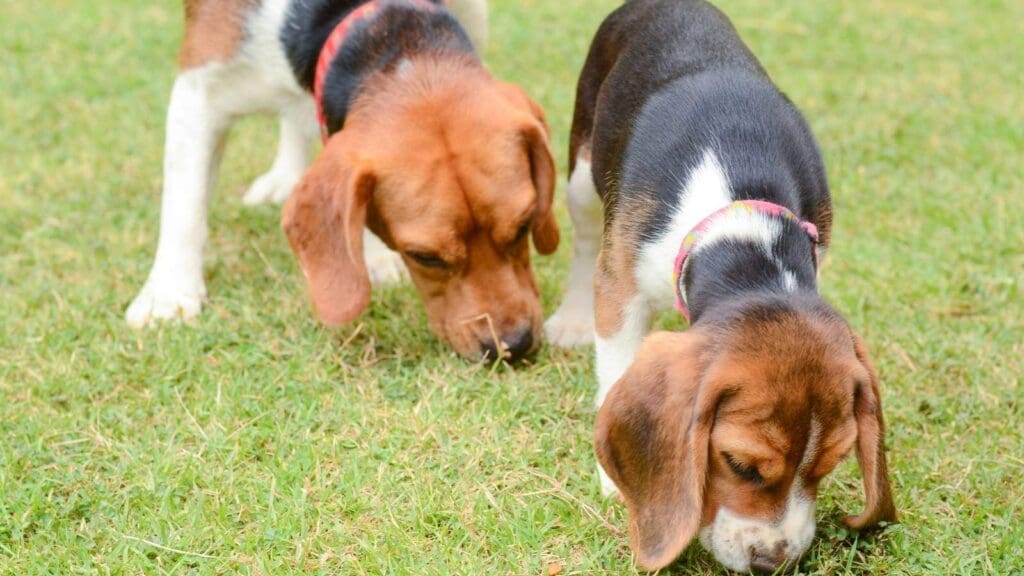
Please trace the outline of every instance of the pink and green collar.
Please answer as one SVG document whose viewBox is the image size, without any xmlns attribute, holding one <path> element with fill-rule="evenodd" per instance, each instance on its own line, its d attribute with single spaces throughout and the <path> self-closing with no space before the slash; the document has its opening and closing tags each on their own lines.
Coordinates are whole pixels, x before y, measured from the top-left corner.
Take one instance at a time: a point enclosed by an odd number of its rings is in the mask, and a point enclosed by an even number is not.
<svg viewBox="0 0 1024 576">
<path fill-rule="evenodd" d="M 815 246 L 819 241 L 819 234 L 816 225 L 810 222 L 802 220 L 791 211 L 783 206 L 762 200 L 740 200 L 732 203 L 714 212 L 702 220 L 684 237 L 677 256 L 675 260 L 673 280 L 676 293 L 676 308 L 690 321 L 690 313 L 685 293 L 684 280 L 685 267 L 689 255 L 693 252 L 707 232 L 716 221 L 739 212 L 745 212 L 751 214 L 758 213 L 796 223 L 806 232 Z M 815 254 L 815 266 L 817 261 Z"/>
</svg>

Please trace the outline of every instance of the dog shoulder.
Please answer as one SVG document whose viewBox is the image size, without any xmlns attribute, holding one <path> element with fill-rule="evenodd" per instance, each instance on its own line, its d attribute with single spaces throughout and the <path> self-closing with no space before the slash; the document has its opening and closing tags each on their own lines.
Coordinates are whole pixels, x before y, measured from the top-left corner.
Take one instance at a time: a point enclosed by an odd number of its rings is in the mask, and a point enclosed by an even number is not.
<svg viewBox="0 0 1024 576">
<path fill-rule="evenodd" d="M 260 8 L 261 0 L 184 0 L 185 20 L 185 32 L 178 59 L 180 69 L 186 69 L 201 66 L 207 63 L 230 60 L 236 53 L 246 36 L 247 23 L 252 13 Z"/>
</svg>

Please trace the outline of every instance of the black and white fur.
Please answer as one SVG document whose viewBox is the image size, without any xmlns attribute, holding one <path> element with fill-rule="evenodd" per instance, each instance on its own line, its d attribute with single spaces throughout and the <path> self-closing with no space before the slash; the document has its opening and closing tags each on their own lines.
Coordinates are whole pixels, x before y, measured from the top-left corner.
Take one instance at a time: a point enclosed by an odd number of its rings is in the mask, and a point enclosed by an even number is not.
<svg viewBox="0 0 1024 576">
<path fill-rule="evenodd" d="M 722 12 L 702 0 L 631 0 L 608 17 L 597 34 L 579 82 L 572 138 L 569 205 L 576 235 L 568 289 L 559 310 L 545 323 L 548 336 L 555 345 L 570 346 L 595 340 L 598 406 L 633 361 L 636 350 L 650 328 L 653 314 L 674 305 L 673 265 L 682 240 L 704 218 L 735 200 L 758 199 L 780 204 L 819 227 L 823 246 L 828 242 L 831 220 L 830 197 L 823 160 L 809 127 L 796 107 L 777 89 Z M 684 282 L 693 324 L 735 300 L 763 294 L 817 298 L 814 250 L 806 232 L 796 224 L 757 214 L 739 214 L 716 221 L 690 256 Z M 637 289 L 624 308 L 622 324 L 612 333 L 595 332 L 594 283 L 598 255 L 612 230 L 632 230 L 632 271 L 610 271 L 611 278 L 630 273 Z M 813 510 L 793 510 L 803 520 L 792 520 L 792 531 L 813 535 Z M 614 492 L 614 485 L 601 471 L 604 492 Z"/>
<path fill-rule="evenodd" d="M 475 49 L 468 35 L 448 10 L 427 10 L 421 5 L 403 0 L 383 0 L 377 12 L 365 20 L 352 26 L 329 68 L 324 81 L 323 104 L 329 132 L 334 133 L 341 129 L 350 106 L 367 78 L 376 73 L 400 73 L 401 65 L 417 53 L 459 53 L 475 58 Z M 308 0 L 293 5 L 281 36 L 297 80 L 307 90 L 312 91 L 316 66 L 323 46 L 331 33 L 342 20 L 363 4 L 366 0 Z M 430 0 L 436 6 L 442 6 L 441 0 Z"/>
<path fill-rule="evenodd" d="M 311 96 L 312 72 L 322 44 L 335 24 L 362 1 L 300 0 L 261 0 L 245 15 L 243 40 L 232 58 L 183 69 L 174 83 L 167 115 L 160 235 L 155 261 L 145 285 L 125 313 L 128 323 L 139 328 L 161 319 L 191 319 L 197 315 L 207 294 L 203 274 L 203 250 L 208 236 L 207 211 L 229 127 L 242 116 L 269 113 L 280 117 L 280 139 L 276 159 L 268 172 L 256 179 L 243 198 L 244 204 L 283 203 L 309 164 L 311 144 L 318 134 L 314 104 Z M 459 30 L 453 39 L 447 10 L 428 21 L 448 31 L 440 41 L 471 50 L 466 35 L 481 46 L 487 39 L 487 0 L 449 0 L 446 4 L 465 27 L 466 33 Z M 349 58 L 335 64 L 353 74 L 329 73 L 326 94 L 328 118 L 333 129 L 340 128 L 349 99 L 357 92 L 362 65 Z M 367 231 L 364 242 L 366 266 L 375 285 L 399 281 L 408 275 L 399 255 L 389 250 L 377 237 Z M 371 30 L 356 30 L 364 36 L 345 46 L 348 52 L 372 47 L 378 57 L 369 66 L 396 66 L 400 61 Z M 388 19 L 389 32 L 401 31 L 403 24 Z M 401 44 L 391 38 L 393 47 Z"/>
</svg>

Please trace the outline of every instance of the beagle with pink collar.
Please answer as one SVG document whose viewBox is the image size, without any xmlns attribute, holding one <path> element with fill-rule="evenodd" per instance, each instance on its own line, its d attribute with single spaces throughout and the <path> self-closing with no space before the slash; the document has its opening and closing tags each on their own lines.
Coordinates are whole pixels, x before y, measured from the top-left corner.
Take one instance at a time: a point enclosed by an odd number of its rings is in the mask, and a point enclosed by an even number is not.
<svg viewBox="0 0 1024 576">
<path fill-rule="evenodd" d="M 542 331 L 540 297 L 530 264 L 529 235 L 541 253 L 550 254 L 558 245 L 558 228 L 551 209 L 555 172 L 543 110 L 519 87 L 496 80 L 483 65 L 474 47 L 486 37 L 486 0 L 185 0 L 186 31 L 180 54 L 181 71 L 175 82 L 168 111 L 162 212 L 157 255 L 148 279 L 125 316 L 136 327 L 161 319 L 195 317 L 205 297 L 202 263 L 207 230 L 207 207 L 227 131 L 237 117 L 266 111 L 280 116 L 280 146 L 271 171 L 255 181 L 243 200 L 248 204 L 288 201 L 281 224 L 301 264 L 318 317 L 329 326 L 353 322 L 368 305 L 371 285 L 399 280 L 408 273 L 423 299 L 431 329 L 465 358 L 520 358 L 536 347 Z M 325 148 L 307 172 L 310 144 L 317 134 L 317 117 Z"/>
<path fill-rule="evenodd" d="M 568 294 L 545 328 L 551 341 L 571 346 L 595 336 L 599 410 L 595 440 L 604 491 L 620 493 L 629 511 L 632 546 L 642 566 L 655 570 L 671 563 L 695 537 L 725 566 L 736 571 L 773 571 L 796 562 L 813 540 L 815 500 L 820 481 L 855 447 L 864 479 L 866 510 L 845 520 L 855 530 L 897 519 L 886 468 L 879 384 L 864 342 L 817 292 L 817 260 L 829 243 L 832 214 L 824 164 L 815 140 L 802 115 L 775 86 L 724 15 L 704 0 L 630 0 L 608 17 L 595 37 L 579 83 L 571 139 L 569 204 L 576 235 Z M 648 334 L 654 312 L 674 305 L 690 319 L 689 330 Z"/>
</svg>

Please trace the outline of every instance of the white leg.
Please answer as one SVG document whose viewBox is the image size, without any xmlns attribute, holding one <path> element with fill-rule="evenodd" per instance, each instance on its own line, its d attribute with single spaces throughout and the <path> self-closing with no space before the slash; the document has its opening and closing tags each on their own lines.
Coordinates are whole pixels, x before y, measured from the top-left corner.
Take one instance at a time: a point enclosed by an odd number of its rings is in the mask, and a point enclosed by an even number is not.
<svg viewBox="0 0 1024 576">
<path fill-rule="evenodd" d="M 627 305 L 623 314 L 624 318 L 622 325 L 617 332 L 606 337 L 595 336 L 596 367 L 599 389 L 594 403 L 599 409 L 610 390 L 632 364 L 636 353 L 650 327 L 652 312 L 650 307 L 643 297 L 638 295 Z"/>
<path fill-rule="evenodd" d="M 596 371 L 598 378 L 599 388 L 595 403 L 598 408 L 602 406 L 605 398 L 615 384 L 632 364 L 637 350 L 650 327 L 652 313 L 649 305 L 641 296 L 637 296 L 626 307 L 623 313 L 624 319 L 619 331 L 605 338 L 595 336 Z M 607 497 L 615 494 L 617 490 L 614 484 L 601 467 L 598 465 L 602 494 Z"/>
<path fill-rule="evenodd" d="M 371 283 L 375 286 L 380 286 L 398 283 L 408 278 L 408 272 L 401 257 L 398 253 L 391 250 L 374 234 L 367 228 L 364 232 L 364 257 Z"/>
<path fill-rule="evenodd" d="M 280 140 L 276 158 L 270 171 L 256 179 L 243 198 L 243 203 L 247 205 L 255 205 L 267 203 L 281 204 L 285 201 L 309 164 L 311 144 L 316 134 L 315 110 L 312 99 L 304 96 L 282 109 L 280 117 Z"/>
<path fill-rule="evenodd" d="M 212 73 L 211 68 L 199 68 L 182 72 L 175 82 L 168 111 L 165 150 L 164 175 L 159 243 L 154 265 L 143 288 L 126 312 L 127 321 L 132 326 L 141 327 L 156 319 L 193 318 L 200 310 L 205 294 L 205 286 L 202 274 L 202 254 L 207 236 L 207 215 L 209 195 L 213 186 L 230 118 L 216 112 L 211 105 L 209 92 Z"/>
<path fill-rule="evenodd" d="M 551 343 L 562 348 L 592 343 L 594 327 L 594 270 L 601 243 L 603 223 L 603 205 L 595 189 L 590 162 L 580 157 L 568 185 L 568 205 L 574 229 L 574 243 L 567 288 L 560 307 L 545 323 L 546 336 Z"/>
<path fill-rule="evenodd" d="M 489 34 L 488 17 L 488 4 L 486 0 L 448 0 L 448 7 L 466 30 L 478 53 L 482 55 L 486 47 Z"/>
</svg>

